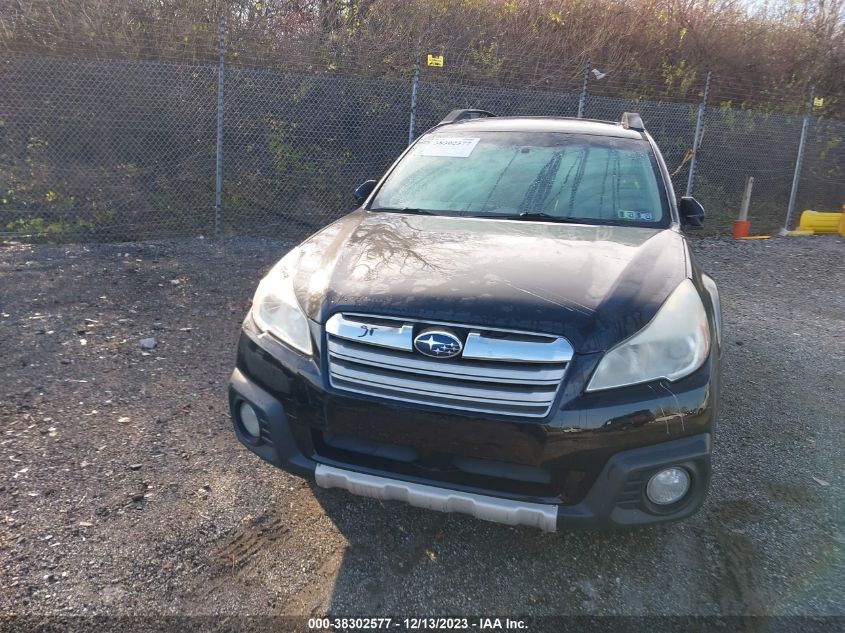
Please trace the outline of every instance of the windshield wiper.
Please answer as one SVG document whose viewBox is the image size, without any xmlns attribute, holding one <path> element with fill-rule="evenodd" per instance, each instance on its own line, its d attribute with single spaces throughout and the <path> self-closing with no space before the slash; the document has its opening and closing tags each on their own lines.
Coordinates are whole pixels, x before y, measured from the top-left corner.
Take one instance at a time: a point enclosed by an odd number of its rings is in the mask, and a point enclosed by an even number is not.
<svg viewBox="0 0 845 633">
<path fill-rule="evenodd" d="M 517 214 L 494 214 L 496 213 L 469 216 L 469 217 L 511 220 L 544 221 L 562 223 L 570 223 L 588 225 L 601 225 L 616 226 L 620 224 L 615 220 L 598 218 L 561 216 L 540 212 L 524 212 Z"/>
<path fill-rule="evenodd" d="M 542 212 L 523 212 L 518 214 L 498 216 L 490 216 L 493 217 L 498 217 L 503 219 L 518 220 L 525 220 L 530 221 L 534 220 L 567 223 L 584 223 L 584 218 L 572 218 L 564 216 L 559 216 Z"/>
<path fill-rule="evenodd" d="M 430 210 L 425 209 L 405 207 L 403 208 L 379 207 L 381 208 L 373 208 L 369 210 L 374 211 L 383 211 L 394 212 L 409 213 L 427 215 L 436 215 L 436 213 Z"/>
</svg>

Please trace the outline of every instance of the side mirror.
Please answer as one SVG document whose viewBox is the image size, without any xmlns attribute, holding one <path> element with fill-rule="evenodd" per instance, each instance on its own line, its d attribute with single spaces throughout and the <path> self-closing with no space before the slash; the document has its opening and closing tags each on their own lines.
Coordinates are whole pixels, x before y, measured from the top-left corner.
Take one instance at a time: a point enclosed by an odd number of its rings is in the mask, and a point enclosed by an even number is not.
<svg viewBox="0 0 845 633">
<path fill-rule="evenodd" d="M 682 197 L 680 203 L 679 208 L 682 224 L 689 228 L 702 228 L 705 215 L 705 211 L 702 205 L 693 197 Z"/>
<path fill-rule="evenodd" d="M 377 183 L 377 180 L 367 180 L 357 187 L 354 192 L 354 197 L 357 205 L 362 205 L 370 194 L 371 194 Z"/>
</svg>

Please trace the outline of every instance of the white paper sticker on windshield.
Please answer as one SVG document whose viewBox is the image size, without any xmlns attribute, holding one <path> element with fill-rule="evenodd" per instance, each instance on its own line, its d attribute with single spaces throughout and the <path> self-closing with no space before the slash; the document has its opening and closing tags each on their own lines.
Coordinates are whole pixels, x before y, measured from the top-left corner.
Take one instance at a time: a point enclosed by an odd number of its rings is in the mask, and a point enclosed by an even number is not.
<svg viewBox="0 0 845 633">
<path fill-rule="evenodd" d="M 617 215 L 618 219 L 641 221 L 654 221 L 654 216 L 651 212 L 645 211 L 640 211 L 618 210 Z"/>
<path fill-rule="evenodd" d="M 481 138 L 460 138 L 446 137 L 444 138 L 435 138 L 426 143 L 422 150 L 421 155 L 431 157 L 469 157 Z"/>
</svg>

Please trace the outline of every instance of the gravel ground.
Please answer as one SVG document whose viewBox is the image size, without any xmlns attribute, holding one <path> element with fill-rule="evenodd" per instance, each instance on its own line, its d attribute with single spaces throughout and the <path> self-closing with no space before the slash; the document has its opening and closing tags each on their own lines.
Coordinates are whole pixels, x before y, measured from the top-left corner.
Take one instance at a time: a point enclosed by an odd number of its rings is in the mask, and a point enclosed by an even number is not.
<svg viewBox="0 0 845 633">
<path fill-rule="evenodd" d="M 693 244 L 700 260 L 719 282 L 724 306 L 727 348 L 720 424 L 716 432 L 712 492 L 702 512 L 683 523 L 623 532 L 543 534 L 323 490 L 268 466 L 236 443 L 227 415 L 226 383 L 232 367 L 239 326 L 260 274 L 285 251 L 285 242 L 253 239 L 76 246 L 0 245 L 0 415 L 3 421 L 0 442 L 0 614 L 456 614 L 845 614 L 843 550 L 843 402 L 845 387 L 845 242 L 835 236 L 747 242 L 700 240 Z M 140 339 L 155 337 L 155 349 L 141 350 Z"/>
</svg>

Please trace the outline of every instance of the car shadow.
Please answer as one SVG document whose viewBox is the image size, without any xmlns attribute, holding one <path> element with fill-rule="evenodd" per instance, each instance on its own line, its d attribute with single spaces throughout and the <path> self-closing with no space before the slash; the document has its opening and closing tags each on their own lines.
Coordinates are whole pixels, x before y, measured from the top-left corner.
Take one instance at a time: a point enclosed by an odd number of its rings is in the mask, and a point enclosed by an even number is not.
<svg viewBox="0 0 845 633">
<path fill-rule="evenodd" d="M 322 606 L 331 615 L 405 614 L 409 615 L 482 614 L 491 616 L 620 613 L 641 614 L 665 609 L 678 613 L 700 612 L 708 578 L 701 568 L 702 542 L 695 536 L 695 522 L 615 531 L 570 530 L 551 534 L 529 527 L 512 527 L 478 520 L 468 516 L 418 509 L 399 502 L 384 502 L 310 484 L 313 495 L 348 543 L 338 566 L 331 591 Z"/>
</svg>

